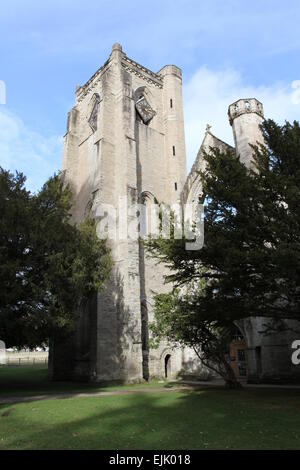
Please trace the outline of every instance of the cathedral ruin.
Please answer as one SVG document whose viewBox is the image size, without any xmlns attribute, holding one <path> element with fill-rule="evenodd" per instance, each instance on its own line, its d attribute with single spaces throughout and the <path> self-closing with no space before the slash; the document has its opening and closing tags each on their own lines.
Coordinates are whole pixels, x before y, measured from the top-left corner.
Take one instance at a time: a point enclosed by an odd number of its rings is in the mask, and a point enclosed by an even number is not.
<svg viewBox="0 0 300 470">
<path fill-rule="evenodd" d="M 117 207 L 121 197 L 129 204 L 160 201 L 170 205 L 197 202 L 202 190 L 198 172 L 203 166 L 203 153 L 213 147 L 235 151 L 246 165 L 251 165 L 251 143 L 263 142 L 259 126 L 263 119 L 263 106 L 256 98 L 240 99 L 229 106 L 229 121 L 233 131 L 235 148 L 214 136 L 208 125 L 202 144 L 190 173 L 186 174 L 186 162 L 181 71 L 176 65 L 166 65 L 155 73 L 126 56 L 120 44 L 114 44 L 108 60 L 84 85 L 76 88 L 75 105 L 69 113 L 64 145 L 62 170 L 73 191 L 75 202 L 73 220 L 79 223 L 88 214 L 93 216 L 102 203 Z M 68 343 L 55 344 L 51 352 L 50 365 L 53 378 L 67 378 L 105 382 L 116 381 L 131 382 L 155 377 L 166 378 L 191 375 L 202 376 L 202 366 L 191 350 L 175 348 L 165 342 L 157 349 L 149 348 L 149 323 L 153 318 L 153 293 L 168 289 L 163 283 L 165 267 L 146 257 L 140 240 L 126 237 L 110 241 L 113 264 L 111 278 L 105 291 L 94 296 L 80 315 L 75 333 Z M 290 339 L 286 332 L 264 339 L 259 333 L 260 318 L 241 322 L 236 353 L 237 375 L 247 377 L 252 381 L 286 379 L 294 373 L 290 358 Z M 135 215 L 124 210 L 129 225 Z"/>
</svg>

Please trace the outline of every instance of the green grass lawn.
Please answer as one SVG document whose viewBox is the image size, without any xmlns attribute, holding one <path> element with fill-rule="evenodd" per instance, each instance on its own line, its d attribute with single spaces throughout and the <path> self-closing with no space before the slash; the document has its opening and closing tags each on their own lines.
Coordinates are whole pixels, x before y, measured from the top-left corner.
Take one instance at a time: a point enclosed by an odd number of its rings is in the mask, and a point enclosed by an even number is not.
<svg viewBox="0 0 300 470">
<path fill-rule="evenodd" d="M 230 391 L 222 389 L 208 388 L 196 391 L 121 395 L 117 396 L 57 399 L 52 399 L 0 406 L 0 449 L 238 449 L 300 449 L 300 391 L 285 389 L 249 389 Z M 28 375 L 35 376 L 37 389 L 39 384 L 38 375 L 45 378 L 41 370 L 27 371 L 19 369 L 19 379 L 10 370 L 12 390 L 23 373 L 23 384 Z M 8 381 L 4 382 L 3 368 L 0 372 L 0 388 L 5 382 L 8 389 Z"/>
</svg>

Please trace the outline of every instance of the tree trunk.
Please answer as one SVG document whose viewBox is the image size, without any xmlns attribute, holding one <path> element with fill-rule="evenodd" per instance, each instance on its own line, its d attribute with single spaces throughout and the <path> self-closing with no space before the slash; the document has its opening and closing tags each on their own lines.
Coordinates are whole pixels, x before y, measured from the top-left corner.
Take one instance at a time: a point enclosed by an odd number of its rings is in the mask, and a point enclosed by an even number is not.
<svg viewBox="0 0 300 470">
<path fill-rule="evenodd" d="M 202 362 L 202 364 L 211 370 L 219 375 L 224 379 L 225 383 L 225 387 L 229 389 L 237 389 L 242 388 L 241 383 L 237 379 L 235 375 L 233 370 L 228 362 L 227 362 L 225 356 L 223 359 L 219 355 L 215 363 L 217 365 L 213 366 L 202 358 L 196 350 L 196 353 Z"/>
</svg>

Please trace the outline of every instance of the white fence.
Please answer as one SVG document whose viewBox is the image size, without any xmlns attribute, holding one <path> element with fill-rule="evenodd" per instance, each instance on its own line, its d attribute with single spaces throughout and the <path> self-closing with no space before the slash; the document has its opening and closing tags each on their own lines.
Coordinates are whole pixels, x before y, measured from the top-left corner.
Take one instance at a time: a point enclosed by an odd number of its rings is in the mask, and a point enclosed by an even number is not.
<svg viewBox="0 0 300 470">
<path fill-rule="evenodd" d="M 48 364 L 48 352 L 44 351 L 39 352 L 35 351 L 31 352 L 21 351 L 16 351 L 12 352 L 7 350 L 6 355 L 6 366 L 12 365 L 17 366 L 41 364 Z"/>
</svg>

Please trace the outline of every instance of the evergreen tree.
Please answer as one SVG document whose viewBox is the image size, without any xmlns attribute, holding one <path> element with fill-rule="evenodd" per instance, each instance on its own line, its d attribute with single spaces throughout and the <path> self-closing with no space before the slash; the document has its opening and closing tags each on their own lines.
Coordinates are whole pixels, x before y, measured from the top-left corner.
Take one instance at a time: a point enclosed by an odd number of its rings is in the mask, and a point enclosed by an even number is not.
<svg viewBox="0 0 300 470">
<path fill-rule="evenodd" d="M 205 155 L 206 167 L 200 175 L 203 189 L 202 200 L 205 206 L 204 224 L 205 228 L 204 247 L 199 251 L 186 251 L 185 239 L 180 240 L 151 239 L 146 243 L 150 255 L 169 266 L 171 272 L 165 282 L 172 282 L 175 287 L 171 294 L 159 295 L 156 299 L 156 324 L 160 328 L 153 326 L 154 333 L 158 338 L 164 335 L 172 340 L 177 339 L 170 332 L 170 325 L 178 320 L 177 340 L 198 349 L 207 343 L 206 336 L 213 335 L 212 344 L 220 338 L 219 345 L 224 346 L 224 331 L 229 332 L 236 321 L 248 317 L 262 316 L 270 319 L 269 328 L 280 328 L 282 319 L 300 319 L 300 131 L 299 123 L 280 125 L 269 119 L 262 127 L 266 145 L 253 146 L 253 165 L 251 169 L 246 168 L 235 154 L 214 149 Z M 227 346 L 222 350 L 225 358 L 229 339 L 227 335 Z"/>
<path fill-rule="evenodd" d="M 109 275 L 111 262 L 109 252 L 105 243 L 97 238 L 94 220 L 87 219 L 79 226 L 70 223 L 70 216 L 72 195 L 69 186 L 64 186 L 59 176 L 49 179 L 38 194 L 32 194 L 25 189 L 25 176 L 20 173 L 13 174 L 1 168 L 0 173 L 0 208 L 1 212 L 0 229 L 0 337 L 8 346 L 31 347 L 47 343 L 49 338 L 70 332 L 74 324 L 74 316 L 78 306 L 82 302 L 93 292 L 102 288 Z"/>
</svg>

